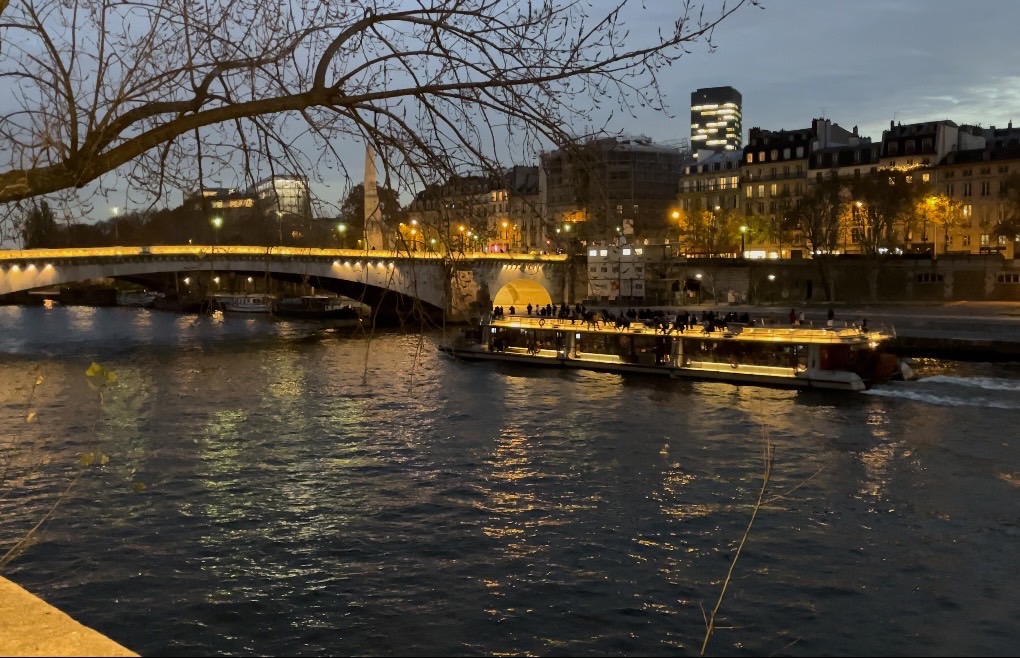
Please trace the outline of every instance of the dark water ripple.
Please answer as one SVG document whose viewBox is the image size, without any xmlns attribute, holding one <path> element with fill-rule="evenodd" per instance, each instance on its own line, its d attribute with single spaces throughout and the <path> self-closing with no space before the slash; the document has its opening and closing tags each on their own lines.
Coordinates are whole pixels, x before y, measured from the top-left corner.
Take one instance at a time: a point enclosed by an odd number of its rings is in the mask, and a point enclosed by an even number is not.
<svg viewBox="0 0 1020 658">
<path fill-rule="evenodd" d="M 775 447 L 775 466 L 764 502 L 735 566 L 708 650 L 709 655 L 1014 655 L 1020 639 L 1020 578 L 1016 569 L 1020 519 L 1020 456 L 1015 431 L 1020 419 L 1020 366 L 919 362 L 923 379 L 850 396 L 457 363 L 437 353 L 435 335 L 350 336 L 313 325 L 242 318 L 187 317 L 126 309 L 0 309 L 0 403 L 6 451 L 17 468 L 0 496 L 0 539 L 6 544 L 29 528 L 72 478 L 80 452 L 110 454 L 110 464 L 89 470 L 29 550 L 6 574 L 75 617 L 145 655 L 643 655 L 696 655 L 761 488 L 765 440 Z M 100 405 L 83 374 L 93 359 L 114 370 L 120 379 Z M 39 422 L 25 423 L 26 401 L 39 374 L 34 403 Z"/>
</svg>

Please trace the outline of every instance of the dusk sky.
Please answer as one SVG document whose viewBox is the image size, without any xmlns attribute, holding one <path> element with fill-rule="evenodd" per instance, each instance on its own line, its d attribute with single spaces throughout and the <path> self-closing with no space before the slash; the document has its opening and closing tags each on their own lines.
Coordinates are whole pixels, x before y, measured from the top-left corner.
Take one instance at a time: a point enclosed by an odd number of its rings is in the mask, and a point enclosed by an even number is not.
<svg viewBox="0 0 1020 658">
<path fill-rule="evenodd" d="M 1013 0 L 975 0 L 968 3 L 946 0 L 763 0 L 763 7 L 746 7 L 723 22 L 714 36 L 715 52 L 698 43 L 660 78 L 672 116 L 651 112 L 635 117 L 618 112 L 608 129 L 630 135 L 645 135 L 660 143 L 690 137 L 689 94 L 700 87 L 733 85 L 743 96 L 744 138 L 753 126 L 776 130 L 809 127 L 812 119 L 823 116 L 849 130 L 858 125 L 860 134 L 879 142 L 891 119 L 904 123 L 948 119 L 959 123 L 1006 126 L 1020 106 L 1020 72 L 1017 68 L 1016 29 L 1020 22 L 1020 2 Z M 312 183 L 312 192 L 323 204 L 319 210 L 328 217 L 330 204 L 340 205 L 350 184 L 362 181 L 364 158 L 363 143 L 336 144 L 354 181 L 329 180 Z M 667 23 L 672 0 L 647 0 L 634 6 L 637 19 L 629 23 L 636 48 L 642 36 Z M 522 154 L 512 164 L 536 164 L 532 158 Z M 171 206 L 180 202 L 179 192 L 166 200 Z M 591 0 L 596 7 L 612 5 L 608 0 Z M 122 191 L 110 194 L 110 205 L 123 196 Z M 95 216 L 107 216 L 101 203 Z M 401 200 L 411 200 L 406 191 Z"/>
<path fill-rule="evenodd" d="M 1005 126 L 1011 120 L 1020 118 L 1020 84 L 1016 30 L 1020 22 L 1020 3 L 1013 0 L 977 0 L 967 3 L 945 0 L 859 0 L 840 2 L 825 0 L 765 0 L 763 9 L 751 7 L 724 21 L 714 37 L 715 53 L 701 48 L 682 58 L 667 76 L 666 86 L 677 120 L 649 117 L 632 126 L 656 140 L 689 136 L 689 93 L 700 87 L 732 85 L 743 95 L 744 137 L 750 127 L 789 129 L 809 127 L 812 118 L 824 116 L 848 129 L 858 124 L 861 134 L 878 141 L 891 120 L 906 123 L 950 118 L 957 123 Z"/>
<path fill-rule="evenodd" d="M 891 119 L 904 123 L 949 119 L 957 123 L 1003 126 L 1020 117 L 1020 71 L 1016 67 L 1016 26 L 1020 24 L 1020 3 L 1015 0 L 976 0 L 968 4 L 947 0 L 858 0 L 843 2 L 825 0 L 764 0 L 764 7 L 747 7 L 723 22 L 714 36 L 714 52 L 699 43 L 660 78 L 670 106 L 671 116 L 652 112 L 633 118 L 618 112 L 610 129 L 663 142 L 690 137 L 690 95 L 696 88 L 730 85 L 742 93 L 744 137 L 752 126 L 776 130 L 810 127 L 811 119 L 823 116 L 849 130 L 858 125 L 860 134 L 879 142 Z M 631 28 L 635 38 L 658 28 L 657 18 L 667 19 L 666 0 L 651 0 Z M 352 162 L 352 173 L 363 171 L 360 163 Z M 352 161 L 362 153 L 353 145 Z"/>
</svg>

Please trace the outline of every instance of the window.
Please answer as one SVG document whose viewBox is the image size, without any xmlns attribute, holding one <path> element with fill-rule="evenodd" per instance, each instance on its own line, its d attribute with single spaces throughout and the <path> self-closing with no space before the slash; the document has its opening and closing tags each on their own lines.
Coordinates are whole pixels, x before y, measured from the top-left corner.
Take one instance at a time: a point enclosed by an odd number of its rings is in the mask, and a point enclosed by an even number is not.
<svg viewBox="0 0 1020 658">
<path fill-rule="evenodd" d="M 776 149 L 772 149 L 771 152 L 771 160 L 774 161 L 778 160 L 778 150 Z"/>
<path fill-rule="evenodd" d="M 765 195 L 765 185 L 763 184 L 759 184 L 757 194 L 758 198 L 763 198 Z"/>
<path fill-rule="evenodd" d="M 989 196 L 991 193 L 991 181 L 982 181 L 981 184 L 981 196 Z"/>
<path fill-rule="evenodd" d="M 999 235 L 998 238 L 998 243 L 1000 246 L 1004 246 L 1008 243 L 1008 239 L 1007 236 L 1003 235 Z"/>
<path fill-rule="evenodd" d="M 916 274 L 916 283 L 937 283 L 943 281 L 944 275 L 940 273 L 934 273 L 926 272 Z"/>
<path fill-rule="evenodd" d="M 967 234 L 964 235 L 960 237 L 962 237 L 962 246 L 967 247 L 971 246 L 971 236 Z"/>
<path fill-rule="evenodd" d="M 787 147 L 783 149 L 783 158 L 786 159 L 790 159 L 791 155 L 791 149 Z"/>
<path fill-rule="evenodd" d="M 962 207 L 962 211 L 961 213 L 964 218 L 970 218 L 973 214 L 973 206 L 970 204 L 964 204 Z"/>
<path fill-rule="evenodd" d="M 970 181 L 963 183 L 963 197 L 970 197 L 972 189 Z"/>
<path fill-rule="evenodd" d="M 746 198 L 750 199 L 753 198 L 753 186 L 751 185 L 747 185 L 745 189 L 745 193 Z"/>
<path fill-rule="evenodd" d="M 606 249 L 601 249 L 599 252 L 599 256 L 604 257 L 608 256 L 608 250 Z"/>
<path fill-rule="evenodd" d="M 954 185 L 950 183 L 945 186 L 945 191 L 946 195 L 951 197 L 954 196 Z"/>
<path fill-rule="evenodd" d="M 930 174 L 926 173 L 925 173 L 921 175 L 922 181 L 922 182 L 927 183 L 930 181 Z"/>
<path fill-rule="evenodd" d="M 765 160 L 765 151 L 760 151 L 758 154 L 758 162 L 764 162 Z"/>
<path fill-rule="evenodd" d="M 989 246 L 990 242 L 989 241 L 989 234 L 981 234 L 980 239 L 980 245 L 983 247 Z"/>
<path fill-rule="evenodd" d="M 751 165 L 754 161 L 754 157 L 752 153 L 747 153 L 746 156 L 746 162 Z"/>
<path fill-rule="evenodd" d="M 775 197 L 778 193 L 778 186 L 775 182 L 770 185 L 770 195 Z"/>
<path fill-rule="evenodd" d="M 800 146 L 796 147 L 796 157 L 799 158 L 803 158 L 804 154 L 804 148 L 803 146 Z"/>
<path fill-rule="evenodd" d="M 634 251 L 635 255 L 642 255 L 643 253 L 643 248 L 635 248 Z"/>
<path fill-rule="evenodd" d="M 999 283 L 1020 284 L 1020 273 L 1001 273 L 997 275 L 997 282 Z"/>
<path fill-rule="evenodd" d="M 630 256 L 631 254 L 631 249 L 629 248 L 624 248 L 622 251 L 622 255 L 626 256 Z"/>
<path fill-rule="evenodd" d="M 898 143 L 894 142 L 890 142 L 888 145 L 888 151 L 887 156 L 897 156 L 899 151 L 899 147 Z"/>
<path fill-rule="evenodd" d="M 598 267 L 593 265 L 589 267 L 589 271 L 593 273 L 595 273 L 598 271 Z M 593 255 L 595 254 L 590 254 Z"/>
</svg>

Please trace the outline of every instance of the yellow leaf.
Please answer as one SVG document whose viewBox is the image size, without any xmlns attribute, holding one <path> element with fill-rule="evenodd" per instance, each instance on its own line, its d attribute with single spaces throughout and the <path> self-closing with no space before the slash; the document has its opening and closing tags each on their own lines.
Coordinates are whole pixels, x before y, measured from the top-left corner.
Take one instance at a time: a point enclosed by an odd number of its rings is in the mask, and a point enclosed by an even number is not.
<svg viewBox="0 0 1020 658">
<path fill-rule="evenodd" d="M 109 456 L 104 454 L 99 457 L 99 461 L 100 465 L 107 465 L 109 462 Z"/>
<path fill-rule="evenodd" d="M 103 367 L 96 362 L 92 362 L 85 374 L 89 377 L 95 377 L 103 373 Z"/>
<path fill-rule="evenodd" d="M 95 454 L 90 452 L 88 453 L 84 453 L 80 456 L 79 460 L 81 464 L 87 466 L 93 464 L 95 460 Z"/>
<path fill-rule="evenodd" d="M 26 422 L 32 422 L 37 417 L 37 413 L 34 411 L 32 411 L 27 415 Z"/>
<path fill-rule="evenodd" d="M 113 385 L 117 380 L 117 376 L 115 372 L 111 371 L 107 371 L 106 376 L 106 383 Z"/>
<path fill-rule="evenodd" d="M 138 481 L 138 482 L 133 483 L 132 488 L 136 493 L 140 493 L 144 491 L 146 487 L 143 482 Z"/>
<path fill-rule="evenodd" d="M 42 384 L 44 380 L 42 376 L 38 376 L 35 382 L 36 387 L 37 386 Z"/>
</svg>

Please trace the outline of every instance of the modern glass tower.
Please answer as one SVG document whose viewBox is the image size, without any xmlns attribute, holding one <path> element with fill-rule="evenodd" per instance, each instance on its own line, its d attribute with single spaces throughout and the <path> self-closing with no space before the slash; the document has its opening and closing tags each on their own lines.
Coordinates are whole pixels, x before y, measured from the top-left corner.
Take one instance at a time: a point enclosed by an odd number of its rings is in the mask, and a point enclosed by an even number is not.
<svg viewBox="0 0 1020 658">
<path fill-rule="evenodd" d="M 731 86 L 699 88 L 691 94 L 691 149 L 695 154 L 700 150 L 709 150 L 717 152 L 738 151 L 742 149 L 742 98 L 740 93 Z"/>
</svg>

